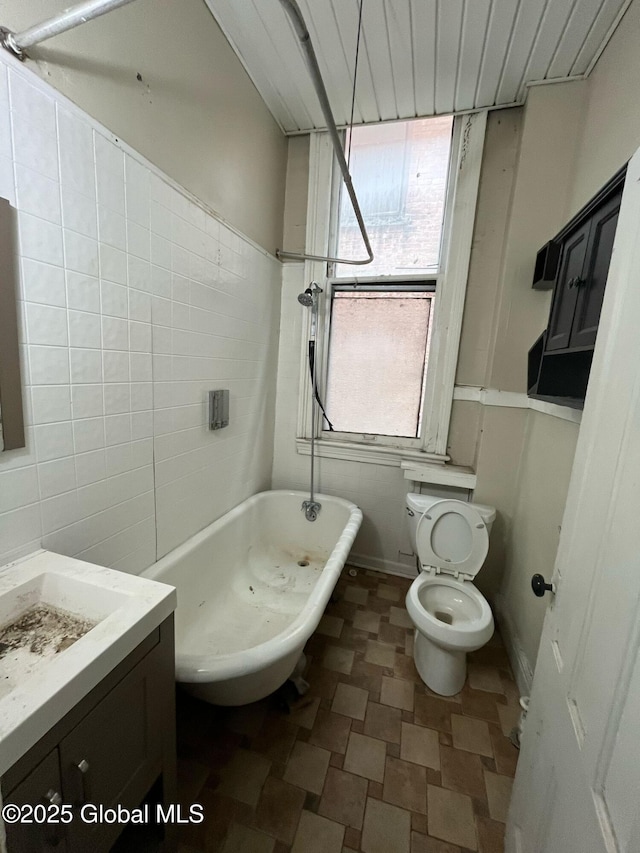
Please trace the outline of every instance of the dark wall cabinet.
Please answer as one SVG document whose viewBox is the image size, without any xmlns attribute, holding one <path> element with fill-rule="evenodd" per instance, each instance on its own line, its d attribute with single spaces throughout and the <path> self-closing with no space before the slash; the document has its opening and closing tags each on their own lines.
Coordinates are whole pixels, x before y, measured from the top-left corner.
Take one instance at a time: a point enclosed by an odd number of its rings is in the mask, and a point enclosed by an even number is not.
<svg viewBox="0 0 640 853">
<path fill-rule="evenodd" d="M 154 787 L 158 793 L 158 802 L 175 803 L 175 728 L 173 622 L 170 618 L 146 640 L 15 765 L 8 770 L 2 782 L 6 789 L 5 803 L 34 806 L 71 804 L 74 816 L 70 823 L 18 823 L 7 826 L 8 849 L 13 853 L 80 853 L 109 851 L 125 828 L 124 824 L 83 821 L 80 816 L 83 805 L 90 804 L 131 809 L 138 807 Z M 163 850 L 173 849 L 174 838 L 170 828 L 164 835 Z M 141 849 L 142 844 L 133 840 L 131 849 Z"/>
<path fill-rule="evenodd" d="M 552 241 L 560 247 L 555 276 L 548 328 L 529 351 L 528 391 L 530 396 L 580 408 L 584 401 L 615 236 L 626 168 L 625 167 L 590 201 Z"/>
</svg>

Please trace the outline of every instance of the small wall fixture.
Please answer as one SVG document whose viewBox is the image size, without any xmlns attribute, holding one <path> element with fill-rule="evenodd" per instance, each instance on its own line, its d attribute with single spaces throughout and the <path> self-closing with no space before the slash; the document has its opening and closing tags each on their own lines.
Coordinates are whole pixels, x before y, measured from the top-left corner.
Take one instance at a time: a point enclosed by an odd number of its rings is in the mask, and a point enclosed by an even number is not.
<svg viewBox="0 0 640 853">
<path fill-rule="evenodd" d="M 214 390 L 209 392 L 209 430 L 217 430 L 226 427 L 229 423 L 229 390 Z"/>
</svg>

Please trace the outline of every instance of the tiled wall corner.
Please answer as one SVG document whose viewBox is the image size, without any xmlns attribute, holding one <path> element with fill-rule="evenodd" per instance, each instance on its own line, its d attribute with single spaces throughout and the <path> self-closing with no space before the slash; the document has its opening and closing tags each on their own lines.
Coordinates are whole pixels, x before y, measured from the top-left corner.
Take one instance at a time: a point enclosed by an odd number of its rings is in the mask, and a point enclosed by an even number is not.
<svg viewBox="0 0 640 853">
<path fill-rule="evenodd" d="M 216 220 L 65 99 L 11 60 L 0 56 L 0 193 L 18 207 L 19 322 L 27 435 L 27 449 L 0 453 L 0 565 L 39 546 L 128 571 L 138 572 L 249 495 L 270 486 L 279 310 L 280 264 Z M 231 389 L 231 424 L 217 434 L 207 430 L 206 392 L 218 386 Z"/>
</svg>

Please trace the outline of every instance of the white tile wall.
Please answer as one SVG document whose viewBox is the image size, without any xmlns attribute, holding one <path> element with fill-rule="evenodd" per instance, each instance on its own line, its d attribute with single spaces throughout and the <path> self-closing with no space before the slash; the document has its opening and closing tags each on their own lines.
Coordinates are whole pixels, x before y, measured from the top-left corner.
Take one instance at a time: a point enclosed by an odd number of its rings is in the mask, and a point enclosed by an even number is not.
<svg viewBox="0 0 640 853">
<path fill-rule="evenodd" d="M 208 214 L 133 152 L 118 144 L 91 119 L 8 57 L 0 57 L 0 193 L 18 207 L 20 288 L 19 314 L 28 448 L 0 454 L 0 564 L 40 546 L 137 573 L 249 495 L 270 486 L 272 459 L 280 288 L 280 265 Z M 207 429 L 207 390 L 216 388 L 230 388 L 230 427 L 215 433 Z"/>
</svg>

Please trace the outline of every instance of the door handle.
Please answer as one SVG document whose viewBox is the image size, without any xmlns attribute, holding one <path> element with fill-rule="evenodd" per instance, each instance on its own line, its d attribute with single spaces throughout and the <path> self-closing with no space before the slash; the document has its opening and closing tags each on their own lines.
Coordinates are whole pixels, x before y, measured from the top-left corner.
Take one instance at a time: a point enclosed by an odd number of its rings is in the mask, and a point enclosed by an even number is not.
<svg viewBox="0 0 640 853">
<path fill-rule="evenodd" d="M 568 288 L 570 289 L 574 287 L 581 288 L 579 287 L 583 286 L 587 281 L 579 276 L 575 276 L 569 280 L 567 284 Z"/>
<path fill-rule="evenodd" d="M 547 583 L 542 575 L 536 572 L 531 579 L 531 586 L 534 593 L 537 597 L 543 597 L 546 591 L 550 591 L 555 595 L 555 585 L 552 583 Z"/>
<path fill-rule="evenodd" d="M 76 768 L 80 774 L 82 785 L 82 795 L 84 803 L 90 802 L 91 796 L 89 770 L 90 772 L 90 767 L 89 763 L 86 759 L 82 759 L 76 766 Z"/>
</svg>

